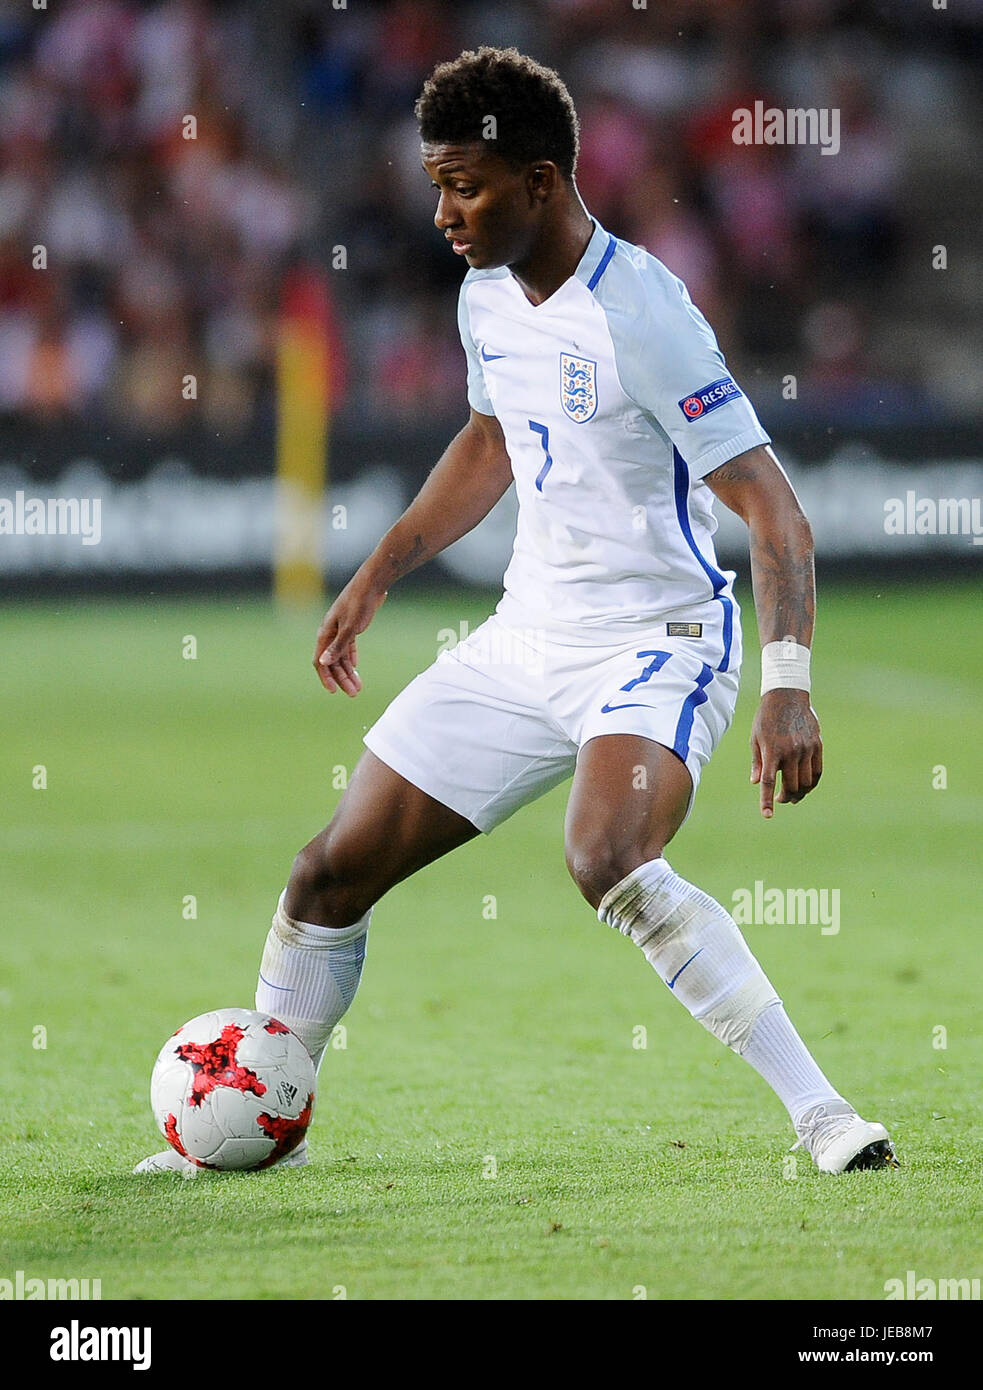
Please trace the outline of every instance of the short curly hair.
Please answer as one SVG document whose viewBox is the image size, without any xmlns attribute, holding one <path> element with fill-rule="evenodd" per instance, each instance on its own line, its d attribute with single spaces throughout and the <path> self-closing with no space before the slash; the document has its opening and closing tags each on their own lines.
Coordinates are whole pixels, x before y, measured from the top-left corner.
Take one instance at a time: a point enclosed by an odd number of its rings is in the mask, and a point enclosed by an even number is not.
<svg viewBox="0 0 983 1390">
<path fill-rule="evenodd" d="M 553 161 L 568 180 L 575 174 L 579 145 L 579 122 L 569 91 L 556 72 L 514 49 L 483 46 L 437 66 L 426 82 L 414 107 L 423 142 L 437 144 L 487 142 L 495 152 L 515 167 L 543 158 Z M 487 137 L 487 117 L 495 116 L 495 140 Z"/>
</svg>

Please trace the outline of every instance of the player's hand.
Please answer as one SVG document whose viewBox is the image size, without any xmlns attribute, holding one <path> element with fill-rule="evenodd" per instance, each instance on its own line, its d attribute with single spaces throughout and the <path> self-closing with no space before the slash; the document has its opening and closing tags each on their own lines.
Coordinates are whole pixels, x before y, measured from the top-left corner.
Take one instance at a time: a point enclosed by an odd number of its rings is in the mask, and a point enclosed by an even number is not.
<svg viewBox="0 0 983 1390">
<path fill-rule="evenodd" d="M 323 687 L 332 693 L 339 688 L 352 698 L 363 688 L 356 667 L 357 657 L 356 636 L 365 630 L 386 597 L 386 591 L 380 591 L 367 585 L 356 575 L 342 591 L 327 612 L 318 630 L 315 646 L 313 663 Z"/>
<path fill-rule="evenodd" d="M 750 780 L 752 784 L 760 784 L 760 811 L 765 818 L 772 817 L 774 803 L 796 803 L 817 786 L 822 773 L 822 744 L 817 717 L 811 707 L 808 692 L 788 689 L 774 689 L 763 696 L 754 721 L 751 737 L 752 765 Z M 781 784 L 777 797 L 774 792 L 780 772 Z"/>
</svg>

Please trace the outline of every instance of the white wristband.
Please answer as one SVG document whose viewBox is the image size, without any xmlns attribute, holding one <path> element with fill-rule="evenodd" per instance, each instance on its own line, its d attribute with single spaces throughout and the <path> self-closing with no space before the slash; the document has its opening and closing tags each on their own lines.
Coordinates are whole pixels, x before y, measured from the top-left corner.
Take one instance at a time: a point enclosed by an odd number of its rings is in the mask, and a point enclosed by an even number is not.
<svg viewBox="0 0 983 1390">
<path fill-rule="evenodd" d="M 761 695 L 778 688 L 798 689 L 807 692 L 811 691 L 810 666 L 810 649 L 796 642 L 791 636 L 766 644 L 761 650 Z"/>
</svg>

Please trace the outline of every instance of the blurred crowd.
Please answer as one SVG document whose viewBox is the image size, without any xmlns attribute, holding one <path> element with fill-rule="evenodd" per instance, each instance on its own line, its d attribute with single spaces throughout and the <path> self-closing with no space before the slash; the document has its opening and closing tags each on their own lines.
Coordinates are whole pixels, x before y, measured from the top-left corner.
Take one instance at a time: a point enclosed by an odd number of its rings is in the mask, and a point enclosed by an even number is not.
<svg viewBox="0 0 983 1390">
<path fill-rule="evenodd" d="M 924 310 L 937 339 L 949 308 L 914 266 L 929 263 L 932 143 L 947 148 L 972 109 L 970 66 L 979 49 L 980 5 L 967 0 L 957 20 L 915 0 L 899 0 L 888 28 L 873 4 L 827 0 L 653 0 L 643 9 L 627 0 L 503 0 L 499 3 L 373 0 L 224 0 L 61 0 L 38 12 L 24 0 L 0 0 L 0 419 L 81 420 L 152 433 L 179 429 L 194 419 L 228 436 L 267 427 L 274 417 L 276 345 L 285 280 L 296 267 L 322 278 L 338 331 L 332 335 L 336 410 L 379 424 L 462 418 L 464 370 L 454 305 L 462 268 L 433 226 L 433 193 L 420 165 L 412 102 L 432 65 L 480 43 L 511 43 L 558 68 L 570 87 L 583 125 L 578 184 L 588 207 L 610 231 L 643 245 L 686 281 L 754 400 L 778 412 L 788 404 L 788 375 L 804 419 L 844 418 L 873 409 L 890 422 L 959 413 L 964 359 L 949 345 L 941 359 L 910 325 Z M 840 111 L 840 150 L 733 144 L 733 111 L 755 103 L 834 107 Z"/>
</svg>

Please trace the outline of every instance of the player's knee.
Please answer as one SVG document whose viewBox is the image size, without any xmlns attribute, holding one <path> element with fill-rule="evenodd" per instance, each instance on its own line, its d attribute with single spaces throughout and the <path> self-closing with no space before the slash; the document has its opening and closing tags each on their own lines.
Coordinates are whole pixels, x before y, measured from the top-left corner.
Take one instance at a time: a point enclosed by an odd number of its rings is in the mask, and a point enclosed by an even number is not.
<svg viewBox="0 0 983 1390">
<path fill-rule="evenodd" d="M 302 849 L 295 858 L 289 879 L 285 904 L 288 914 L 295 919 L 340 928 L 356 922 L 376 901 L 375 887 L 368 877 L 353 864 L 347 864 L 321 836 Z"/>
<path fill-rule="evenodd" d="M 575 840 L 566 845 L 566 860 L 569 873 L 588 902 L 596 909 L 606 893 L 642 864 L 659 857 L 662 852 L 662 845 L 619 845 L 608 836 L 595 841 Z"/>
</svg>

